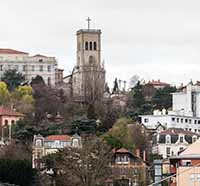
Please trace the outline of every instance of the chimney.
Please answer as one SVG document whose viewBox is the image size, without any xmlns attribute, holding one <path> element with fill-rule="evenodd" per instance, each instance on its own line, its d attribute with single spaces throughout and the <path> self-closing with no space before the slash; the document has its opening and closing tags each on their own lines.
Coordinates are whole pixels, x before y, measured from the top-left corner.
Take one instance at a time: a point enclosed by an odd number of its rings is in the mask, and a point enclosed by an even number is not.
<svg viewBox="0 0 200 186">
<path fill-rule="evenodd" d="M 136 149 L 136 156 L 139 157 L 140 157 L 140 149 Z"/>
<path fill-rule="evenodd" d="M 144 149 L 143 154 L 143 160 L 145 163 L 146 159 L 146 151 Z"/>
</svg>

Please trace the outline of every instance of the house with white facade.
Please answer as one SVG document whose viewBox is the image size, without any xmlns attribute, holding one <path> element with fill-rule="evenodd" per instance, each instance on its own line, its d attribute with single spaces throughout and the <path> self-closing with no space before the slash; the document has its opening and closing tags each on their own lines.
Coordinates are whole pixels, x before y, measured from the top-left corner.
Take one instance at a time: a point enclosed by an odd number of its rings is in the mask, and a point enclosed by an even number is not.
<svg viewBox="0 0 200 186">
<path fill-rule="evenodd" d="M 172 99 L 173 103 L 171 111 L 167 111 L 164 109 L 161 111 L 155 110 L 152 115 L 142 115 L 140 116 L 141 120 L 141 123 L 145 125 L 148 128 L 152 129 L 156 128 L 156 126 L 161 124 L 167 128 L 181 128 L 187 131 L 197 132 L 200 133 L 200 85 L 198 84 L 193 85 L 192 82 L 185 87 L 183 88 L 178 92 L 174 93 L 172 93 Z"/>
<path fill-rule="evenodd" d="M 49 85 L 54 86 L 56 82 L 55 83 L 56 77 L 57 62 L 55 58 L 56 57 L 49 57 L 42 55 L 38 54 L 30 57 L 29 53 L 24 52 L 11 49 L 2 49 L 1 47 L 0 52 L 0 78 L 2 77 L 6 70 L 12 69 L 16 69 L 17 71 L 21 73 L 25 76 L 25 80 L 30 83 L 32 79 L 39 75 L 43 78 L 46 84 Z"/>
<path fill-rule="evenodd" d="M 181 129 L 175 128 L 172 128 L 162 131 L 156 135 L 154 136 L 152 152 L 153 154 L 157 154 L 162 155 L 163 158 L 167 158 L 171 156 L 175 156 L 179 154 L 178 153 L 186 149 L 189 145 L 193 143 L 199 138 L 199 134 Z"/>
<path fill-rule="evenodd" d="M 35 135 L 33 140 L 32 155 L 32 164 L 33 168 L 40 168 L 42 167 L 42 163 L 41 161 L 42 157 L 58 152 L 58 151 L 67 147 L 80 148 L 82 147 L 82 143 L 81 138 L 78 134 L 74 134 L 73 136 L 63 135 L 52 135 L 44 137 L 40 135 Z"/>
</svg>

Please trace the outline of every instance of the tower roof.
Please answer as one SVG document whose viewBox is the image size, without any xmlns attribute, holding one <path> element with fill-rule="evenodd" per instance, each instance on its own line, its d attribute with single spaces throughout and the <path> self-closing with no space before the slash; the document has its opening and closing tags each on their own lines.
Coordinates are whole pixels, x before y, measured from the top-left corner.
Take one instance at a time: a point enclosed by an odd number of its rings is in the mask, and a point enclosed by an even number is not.
<svg viewBox="0 0 200 186">
<path fill-rule="evenodd" d="M 100 29 L 81 29 L 77 31 L 77 35 L 80 34 L 84 33 L 95 34 L 101 34 L 102 33 Z"/>
</svg>

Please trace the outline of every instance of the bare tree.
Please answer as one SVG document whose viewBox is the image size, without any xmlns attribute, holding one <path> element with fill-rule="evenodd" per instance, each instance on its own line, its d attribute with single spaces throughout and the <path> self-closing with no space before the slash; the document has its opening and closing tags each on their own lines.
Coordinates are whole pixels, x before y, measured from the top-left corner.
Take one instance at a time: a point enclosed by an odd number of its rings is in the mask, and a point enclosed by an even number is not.
<svg viewBox="0 0 200 186">
<path fill-rule="evenodd" d="M 56 181 L 60 183 L 60 185 L 65 184 L 68 186 L 92 186 L 103 185 L 110 175 L 111 167 L 110 168 L 111 156 L 111 149 L 104 143 L 100 140 L 96 138 L 93 138 L 89 137 L 83 144 L 82 148 L 66 148 L 61 152 L 61 160 L 56 163 L 56 167 L 60 167 L 59 168 L 61 175 L 58 176 Z"/>
<path fill-rule="evenodd" d="M 95 63 L 91 57 L 90 61 L 89 65 L 88 65 L 84 67 L 84 71 L 85 71 L 83 79 L 84 79 L 84 90 L 85 102 L 90 104 L 94 104 L 94 102 L 102 99 L 105 87 L 105 70 L 101 67 L 95 64 Z"/>
</svg>

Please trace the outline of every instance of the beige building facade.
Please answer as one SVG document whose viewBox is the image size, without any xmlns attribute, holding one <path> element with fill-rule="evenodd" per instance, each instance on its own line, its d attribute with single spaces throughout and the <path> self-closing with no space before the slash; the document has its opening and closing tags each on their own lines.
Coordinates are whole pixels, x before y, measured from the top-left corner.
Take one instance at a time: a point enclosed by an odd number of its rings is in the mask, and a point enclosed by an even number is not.
<svg viewBox="0 0 200 186">
<path fill-rule="evenodd" d="M 25 80 L 30 83 L 32 79 L 39 75 L 42 77 L 47 85 L 54 86 L 56 82 L 56 76 L 57 62 L 55 58 L 56 57 L 49 57 L 42 55 L 36 54 L 38 55 L 30 56 L 29 53 L 19 51 L 11 49 L 0 49 L 0 77 L 2 77 L 6 70 L 16 69 L 17 71 L 21 73 L 25 76 Z"/>
</svg>

